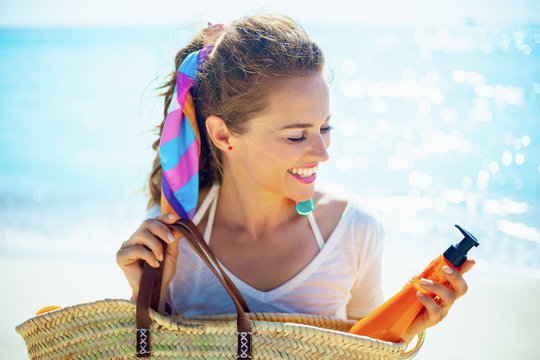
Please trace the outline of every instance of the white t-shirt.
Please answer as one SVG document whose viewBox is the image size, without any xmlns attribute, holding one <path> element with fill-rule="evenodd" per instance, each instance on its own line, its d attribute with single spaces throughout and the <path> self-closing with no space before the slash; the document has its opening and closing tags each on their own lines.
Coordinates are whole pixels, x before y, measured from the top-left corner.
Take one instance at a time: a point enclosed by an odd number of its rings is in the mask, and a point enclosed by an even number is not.
<svg viewBox="0 0 540 360">
<path fill-rule="evenodd" d="M 245 298 L 252 312 L 277 312 L 327 315 L 342 318 L 359 318 L 366 315 L 383 301 L 381 277 L 383 230 L 378 220 L 371 214 L 363 210 L 356 201 L 350 200 L 333 232 L 319 253 L 306 267 L 285 283 L 271 291 L 259 291 L 239 279 L 227 269 L 223 267 Z M 236 313 L 233 302 L 219 281 L 200 259 L 185 240 L 180 240 L 179 245 L 179 255 L 176 273 L 170 285 L 170 295 L 174 306 L 178 314 L 224 314 Z M 159 206 L 151 209 L 146 217 L 154 217 L 160 214 Z"/>
</svg>

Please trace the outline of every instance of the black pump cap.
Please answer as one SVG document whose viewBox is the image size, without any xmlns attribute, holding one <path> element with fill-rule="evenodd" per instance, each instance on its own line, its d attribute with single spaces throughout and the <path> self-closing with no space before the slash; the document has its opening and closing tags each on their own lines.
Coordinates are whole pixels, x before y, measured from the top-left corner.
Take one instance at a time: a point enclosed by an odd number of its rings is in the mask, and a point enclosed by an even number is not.
<svg viewBox="0 0 540 360">
<path fill-rule="evenodd" d="M 454 225 L 464 236 L 463 240 L 458 243 L 451 246 L 443 253 L 443 255 L 447 261 L 457 268 L 462 265 L 467 258 L 467 253 L 473 246 L 475 247 L 479 245 L 478 240 L 474 236 L 464 229 L 458 225 Z"/>
</svg>

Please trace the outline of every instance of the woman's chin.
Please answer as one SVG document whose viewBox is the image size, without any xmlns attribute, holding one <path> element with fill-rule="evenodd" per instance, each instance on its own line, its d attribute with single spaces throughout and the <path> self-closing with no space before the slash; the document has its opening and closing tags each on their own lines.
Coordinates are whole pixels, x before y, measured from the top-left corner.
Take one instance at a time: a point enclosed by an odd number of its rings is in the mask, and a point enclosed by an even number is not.
<svg viewBox="0 0 540 360">
<path fill-rule="evenodd" d="M 314 186 L 310 186 L 312 187 L 307 191 L 297 192 L 290 198 L 294 201 L 298 203 L 299 202 L 303 202 L 313 198 L 314 192 Z"/>
<path fill-rule="evenodd" d="M 299 181 L 293 177 L 288 179 L 289 181 L 285 184 L 286 188 L 286 197 L 292 200 L 296 203 L 306 201 L 310 199 L 314 196 L 315 188 L 315 181 L 308 183 L 303 183 Z"/>
<path fill-rule="evenodd" d="M 312 193 L 310 196 L 305 196 L 295 201 L 298 202 L 304 202 L 309 200 L 312 199 L 313 195 Z"/>
</svg>

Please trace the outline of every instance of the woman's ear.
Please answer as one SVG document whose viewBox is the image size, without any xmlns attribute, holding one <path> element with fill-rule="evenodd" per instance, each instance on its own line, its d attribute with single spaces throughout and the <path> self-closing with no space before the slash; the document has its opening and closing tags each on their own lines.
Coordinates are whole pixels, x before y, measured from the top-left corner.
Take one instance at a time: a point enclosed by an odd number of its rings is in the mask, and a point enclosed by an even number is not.
<svg viewBox="0 0 540 360">
<path fill-rule="evenodd" d="M 220 117 L 215 115 L 210 115 L 206 120 L 205 124 L 207 132 L 212 142 L 215 146 L 223 151 L 227 151 L 230 145 L 231 135 L 226 125 L 224 120 Z"/>
</svg>

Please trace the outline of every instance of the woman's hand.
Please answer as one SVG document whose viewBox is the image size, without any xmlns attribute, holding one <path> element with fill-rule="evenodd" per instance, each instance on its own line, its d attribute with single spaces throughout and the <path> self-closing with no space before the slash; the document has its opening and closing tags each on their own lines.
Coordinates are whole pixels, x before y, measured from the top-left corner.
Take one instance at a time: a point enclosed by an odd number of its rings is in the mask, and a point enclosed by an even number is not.
<svg viewBox="0 0 540 360">
<path fill-rule="evenodd" d="M 437 297 L 434 299 L 418 291 L 417 298 L 425 307 L 419 314 L 404 334 L 403 339 L 408 343 L 413 339 L 415 335 L 420 333 L 426 329 L 438 323 L 444 318 L 455 301 L 466 293 L 468 288 L 467 284 L 462 275 L 471 269 L 475 265 L 475 260 L 466 260 L 461 267 L 461 273 L 458 271 L 449 267 L 445 267 L 445 275 L 454 290 L 443 285 L 423 278 L 420 283 L 424 289 L 434 293 Z"/>
<path fill-rule="evenodd" d="M 138 295 L 140 282 L 142 275 L 142 260 L 146 261 L 150 266 L 159 267 L 160 263 L 165 259 L 162 287 L 168 286 L 174 275 L 176 270 L 176 263 L 178 255 L 178 241 L 181 235 L 175 231 L 173 231 L 165 224 L 173 224 L 180 218 L 176 215 L 170 214 L 165 214 L 152 219 L 147 219 L 127 241 L 123 243 L 116 256 L 117 263 L 124 273 L 132 290 L 132 300 L 136 301 Z M 161 239 L 167 244 L 166 249 L 166 254 L 164 254 L 162 245 L 159 239 Z"/>
</svg>

